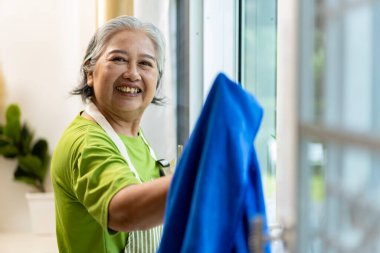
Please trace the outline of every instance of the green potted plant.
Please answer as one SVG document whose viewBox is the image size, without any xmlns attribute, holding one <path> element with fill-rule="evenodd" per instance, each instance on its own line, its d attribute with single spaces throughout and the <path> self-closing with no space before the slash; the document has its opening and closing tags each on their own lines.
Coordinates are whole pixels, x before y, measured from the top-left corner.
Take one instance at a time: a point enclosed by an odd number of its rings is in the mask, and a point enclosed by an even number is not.
<svg viewBox="0 0 380 253">
<path fill-rule="evenodd" d="M 17 181 L 23 182 L 32 186 L 39 192 L 45 192 L 44 182 L 48 171 L 50 158 L 47 141 L 44 139 L 33 140 L 33 134 L 27 124 L 21 122 L 21 112 L 19 106 L 15 104 L 10 104 L 6 110 L 6 121 L 4 125 L 0 125 L 0 154 L 8 159 L 15 159 L 17 162 L 17 166 L 14 175 L 14 179 Z"/>
<path fill-rule="evenodd" d="M 22 123 L 21 118 L 21 111 L 18 105 L 14 104 L 10 104 L 6 109 L 5 118 L 5 123 L 0 126 L 0 154 L 7 159 L 12 159 L 17 162 L 14 174 L 14 180 L 33 186 L 34 191 L 26 193 L 30 214 L 33 232 L 39 234 L 49 234 L 54 233 L 55 229 L 54 202 L 54 197 L 52 192 L 46 192 L 45 185 L 45 181 L 49 169 L 50 161 L 50 155 L 48 149 L 48 144 L 45 139 L 41 139 L 34 140 L 34 134 L 26 123 Z"/>
</svg>

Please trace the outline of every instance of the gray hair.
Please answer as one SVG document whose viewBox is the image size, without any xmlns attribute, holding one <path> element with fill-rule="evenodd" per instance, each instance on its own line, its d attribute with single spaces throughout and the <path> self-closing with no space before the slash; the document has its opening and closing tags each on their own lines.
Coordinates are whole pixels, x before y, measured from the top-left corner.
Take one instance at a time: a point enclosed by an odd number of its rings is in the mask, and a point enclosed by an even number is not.
<svg viewBox="0 0 380 253">
<path fill-rule="evenodd" d="M 157 90 L 159 90 L 161 83 L 161 79 L 164 71 L 165 53 L 165 43 L 163 35 L 157 27 L 150 23 L 141 21 L 134 17 L 125 15 L 114 18 L 108 21 L 97 30 L 90 41 L 83 60 L 80 71 L 80 80 L 79 85 L 70 93 L 74 95 L 81 95 L 83 101 L 94 96 L 94 92 L 93 88 L 88 86 L 87 81 L 87 73 L 92 71 L 97 61 L 103 52 L 105 47 L 109 40 L 115 33 L 123 30 L 142 31 L 150 38 L 154 45 L 156 53 L 156 58 L 159 75 L 157 86 Z M 165 98 L 159 98 L 155 96 L 152 101 L 153 104 L 161 105 L 165 103 Z"/>
</svg>

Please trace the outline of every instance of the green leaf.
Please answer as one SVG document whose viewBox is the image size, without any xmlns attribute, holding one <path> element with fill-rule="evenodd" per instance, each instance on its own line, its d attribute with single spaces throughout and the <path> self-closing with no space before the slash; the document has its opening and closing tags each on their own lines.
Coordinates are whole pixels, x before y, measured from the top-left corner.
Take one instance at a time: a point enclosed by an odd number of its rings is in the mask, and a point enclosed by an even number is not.
<svg viewBox="0 0 380 253">
<path fill-rule="evenodd" d="M 18 148 L 13 145 L 9 144 L 8 145 L 0 146 L 0 154 L 7 158 L 15 158 L 19 153 L 17 152 L 19 152 Z"/>
<path fill-rule="evenodd" d="M 18 164 L 21 170 L 28 174 L 30 174 L 40 179 L 44 178 L 45 175 L 43 174 L 42 161 L 36 156 L 29 154 L 24 156 L 19 156 L 19 164 Z"/>
<path fill-rule="evenodd" d="M 18 166 L 14 174 L 14 179 L 17 181 L 25 183 L 30 185 L 36 188 L 40 191 L 44 191 L 43 187 L 42 189 L 41 186 L 41 182 L 39 182 L 39 179 L 32 174 L 30 174 L 26 172 L 19 166 Z"/>
<path fill-rule="evenodd" d="M 13 104 L 12 104 L 7 108 L 6 115 L 6 123 L 4 127 L 4 135 L 8 137 L 14 141 L 14 143 L 18 143 L 20 139 L 21 125 L 21 119 L 20 121 L 21 114 L 20 109 L 17 105 Z"/>
<path fill-rule="evenodd" d="M 35 144 L 33 147 L 32 152 L 32 154 L 38 157 L 39 157 L 42 162 L 41 175 L 46 175 L 49 167 L 50 157 L 48 150 L 48 144 L 46 140 L 44 139 L 39 139 Z M 43 182 L 43 180 L 45 178 L 41 178 Z"/>
<path fill-rule="evenodd" d="M 16 157 L 19 153 L 18 148 L 14 145 L 12 140 L 7 137 L 3 135 L 0 135 L 0 154 L 7 158 L 12 158 Z"/>
<path fill-rule="evenodd" d="M 33 134 L 27 125 L 28 124 L 24 124 L 21 130 L 20 137 L 20 154 L 25 155 L 31 152 L 31 143 L 33 139 Z"/>
<path fill-rule="evenodd" d="M 12 144 L 12 139 L 11 141 L 8 137 L 1 135 L 0 136 L 0 147 L 1 147 Z"/>
<path fill-rule="evenodd" d="M 6 114 L 6 120 L 9 121 L 20 120 L 21 116 L 21 112 L 19 106 L 15 104 L 11 104 L 7 107 Z"/>
<path fill-rule="evenodd" d="M 47 141 L 43 139 L 39 139 L 35 144 L 32 149 L 32 154 L 38 157 L 42 160 L 44 160 L 48 154 L 48 145 Z"/>
<path fill-rule="evenodd" d="M 29 178 L 29 180 L 28 181 L 34 184 L 37 178 L 36 179 L 35 175 L 31 174 L 32 173 L 27 172 L 24 170 L 19 166 L 16 169 L 16 170 L 14 174 L 14 178 L 17 180 L 21 179 L 19 178 Z M 25 181 L 24 179 L 22 180 Z"/>
</svg>

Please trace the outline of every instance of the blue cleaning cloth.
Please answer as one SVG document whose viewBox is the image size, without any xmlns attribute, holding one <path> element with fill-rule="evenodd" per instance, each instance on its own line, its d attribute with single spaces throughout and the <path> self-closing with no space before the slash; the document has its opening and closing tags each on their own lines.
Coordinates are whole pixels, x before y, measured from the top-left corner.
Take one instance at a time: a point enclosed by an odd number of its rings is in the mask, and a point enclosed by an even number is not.
<svg viewBox="0 0 380 253">
<path fill-rule="evenodd" d="M 263 115 L 262 109 L 253 96 L 246 92 L 243 88 L 227 78 L 224 74 L 219 74 L 213 84 L 199 118 L 181 157 L 177 166 L 168 195 L 163 234 L 158 253 L 213 253 L 234 252 L 245 253 L 249 252 L 248 240 L 251 221 L 257 215 L 261 215 L 266 220 L 260 172 L 253 143 Z M 265 252 L 270 252 L 267 246 Z"/>
</svg>

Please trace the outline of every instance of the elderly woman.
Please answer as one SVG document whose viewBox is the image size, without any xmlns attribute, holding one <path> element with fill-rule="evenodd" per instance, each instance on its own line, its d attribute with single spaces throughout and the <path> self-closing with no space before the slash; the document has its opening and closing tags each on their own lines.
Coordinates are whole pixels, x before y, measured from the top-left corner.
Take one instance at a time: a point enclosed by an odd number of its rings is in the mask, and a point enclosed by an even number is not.
<svg viewBox="0 0 380 253">
<path fill-rule="evenodd" d="M 156 97 L 156 92 L 160 84 L 164 62 L 164 42 L 162 34 L 154 25 L 142 22 L 135 18 L 127 16 L 121 16 L 109 21 L 97 30 L 89 44 L 81 67 L 82 79 L 80 84 L 72 93 L 80 96 L 86 103 L 86 109 L 79 114 L 66 129 L 56 147 L 52 160 L 52 180 L 55 194 L 57 239 L 60 252 L 92 252 L 137 252 L 155 252 L 159 242 L 165 207 L 166 197 L 171 180 L 171 176 L 160 177 L 161 166 L 143 135 L 140 124 L 143 113 L 150 103 L 162 103 L 161 99 Z"/>
</svg>

